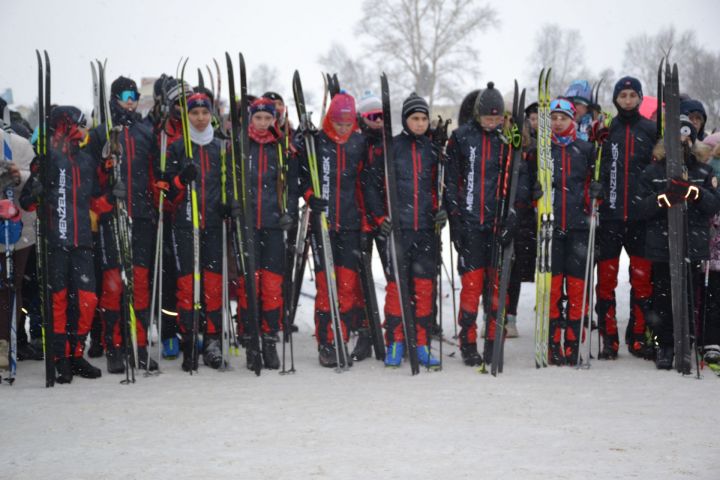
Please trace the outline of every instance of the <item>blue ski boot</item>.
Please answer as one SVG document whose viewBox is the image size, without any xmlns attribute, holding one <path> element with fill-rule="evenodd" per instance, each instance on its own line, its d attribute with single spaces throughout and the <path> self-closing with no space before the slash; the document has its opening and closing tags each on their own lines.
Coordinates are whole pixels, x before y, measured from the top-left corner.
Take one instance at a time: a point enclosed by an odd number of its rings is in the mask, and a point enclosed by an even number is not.
<svg viewBox="0 0 720 480">
<path fill-rule="evenodd" d="M 431 355 L 430 348 L 426 345 L 419 345 L 417 348 L 418 360 L 420 364 L 426 367 L 431 368 L 439 368 L 440 364 L 439 360 Z"/>
<path fill-rule="evenodd" d="M 162 340 L 163 346 L 162 357 L 166 359 L 174 359 L 178 357 L 180 352 L 180 342 L 176 336 L 172 336 L 172 337 Z"/>
<path fill-rule="evenodd" d="M 385 367 L 400 367 L 404 353 L 404 342 L 394 342 L 388 346 L 385 361 Z"/>
</svg>

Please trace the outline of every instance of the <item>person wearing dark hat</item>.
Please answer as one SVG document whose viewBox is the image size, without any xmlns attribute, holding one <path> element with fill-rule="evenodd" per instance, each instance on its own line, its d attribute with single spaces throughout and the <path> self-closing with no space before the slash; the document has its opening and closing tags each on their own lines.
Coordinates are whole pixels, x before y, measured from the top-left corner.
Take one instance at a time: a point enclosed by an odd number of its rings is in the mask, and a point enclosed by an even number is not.
<svg viewBox="0 0 720 480">
<path fill-rule="evenodd" d="M 657 369 L 673 369 L 673 360 L 680 361 L 685 373 L 690 373 L 690 359 L 674 359 L 673 313 L 669 261 L 667 208 L 682 202 L 687 206 L 686 216 L 687 242 L 683 255 L 690 260 L 692 284 L 696 290 L 688 293 L 688 302 L 690 296 L 699 297 L 702 280 L 701 262 L 709 259 L 710 219 L 720 211 L 720 193 L 717 189 L 718 181 L 711 166 L 697 160 L 693 147 L 698 134 L 688 116 L 680 115 L 680 132 L 670 132 L 666 130 L 665 135 L 679 134 L 682 146 L 682 158 L 687 172 L 679 177 L 668 179 L 666 172 L 666 153 L 661 139 L 654 151 L 655 160 L 644 170 L 639 178 L 639 185 L 633 204 L 637 217 L 646 221 L 645 254 L 652 263 L 652 314 L 649 319 L 657 343 L 656 364 Z M 689 303 L 686 311 L 692 312 L 687 321 L 692 333 L 696 314 Z"/>
<path fill-rule="evenodd" d="M 194 269 L 192 203 L 189 186 L 195 181 L 200 232 L 201 316 L 198 334 L 203 335 L 203 363 L 216 370 L 222 365 L 222 353 L 220 339 L 222 316 L 222 225 L 225 219 L 239 214 L 239 208 L 232 208 L 222 202 L 222 192 L 224 187 L 226 198 L 232 198 L 231 182 L 222 183 L 222 155 L 223 143 L 216 137 L 211 123 L 213 107 L 211 98 L 203 93 L 193 93 L 187 99 L 189 130 L 193 159 L 186 158 L 183 138 L 175 142 L 168 149 L 168 163 L 166 177 L 169 183 L 168 200 L 174 207 L 172 214 L 172 227 L 175 240 L 175 261 L 178 267 L 177 290 L 177 308 L 181 339 L 180 345 L 183 356 L 182 368 L 185 372 L 198 369 L 198 348 L 193 342 L 193 273 Z"/>
<path fill-rule="evenodd" d="M 300 168 L 300 186 L 303 197 L 313 213 L 310 227 L 314 245 L 320 245 L 320 214 L 323 210 L 327 217 L 332 258 L 334 262 L 342 338 L 337 341 L 347 343 L 355 302 L 355 291 L 360 288 L 359 261 L 360 239 L 365 215 L 363 209 L 369 186 L 367 168 L 368 146 L 366 138 L 358 132 L 355 98 L 342 91 L 332 98 L 320 131 L 298 132 L 295 138 Z M 314 251 L 317 293 L 315 303 L 315 331 L 318 344 L 319 362 L 323 367 L 335 367 L 337 362 L 334 333 L 331 316 L 327 281 L 323 256 Z M 304 141 L 306 135 L 313 135 L 316 147 L 317 169 L 322 191 L 317 193 L 313 189 L 310 168 Z M 348 362 L 340 353 L 341 362 Z"/>
<path fill-rule="evenodd" d="M 276 111 L 274 102 L 264 95 L 250 105 L 249 145 L 250 159 L 249 183 L 251 188 L 248 194 L 254 214 L 254 229 L 257 272 L 257 294 L 260 307 L 260 326 L 262 334 L 262 350 L 264 367 L 268 369 L 278 369 L 280 365 L 276 349 L 278 334 L 283 324 L 285 283 L 283 277 L 285 265 L 283 257 L 286 250 L 286 233 L 296 224 L 298 192 L 296 161 L 288 162 L 290 152 L 286 151 L 282 138 L 276 127 Z M 248 331 L 247 292 L 245 286 L 245 278 L 240 278 L 238 290 L 238 331 L 240 335 Z M 282 178 L 282 163 L 288 163 L 288 170 Z M 248 368 L 252 368 L 253 359 L 248 357 Z"/>
<path fill-rule="evenodd" d="M 594 181 L 595 153 L 593 145 L 576 137 L 575 106 L 567 99 L 555 99 L 550 103 L 551 115 L 551 151 L 553 166 L 553 191 L 543 193 L 552 195 L 552 212 L 554 216 L 554 229 L 552 233 L 550 310 L 549 321 L 549 363 L 556 365 L 576 365 L 579 360 L 579 342 L 587 309 L 582 305 L 583 293 L 586 287 L 584 277 L 588 243 L 589 215 L 591 199 L 602 198 L 602 184 Z"/>
<path fill-rule="evenodd" d="M 651 281 L 651 264 L 644 254 L 646 228 L 644 222 L 634 216 L 630 207 L 637 190 L 641 173 L 652 161 L 652 151 L 656 138 L 656 124 L 642 116 L 639 111 L 643 96 L 642 86 L 636 78 L 627 76 L 619 79 L 614 88 L 613 100 L 618 112 L 607 128 L 602 120 L 596 123 L 594 141 L 602 149 L 601 168 L 601 181 L 606 196 L 599 206 L 599 225 L 596 233 L 597 261 L 596 310 L 602 345 L 599 359 L 617 359 L 620 341 L 618 334 L 615 291 L 618 283 L 619 260 L 623 247 L 630 259 L 630 317 L 625 334 L 625 342 L 631 355 L 648 358 L 652 355 L 652 345 L 646 341 L 646 317 L 651 307 L 652 286 Z"/>
<path fill-rule="evenodd" d="M 461 276 L 460 310 L 458 320 L 461 352 L 464 363 L 469 366 L 481 366 L 484 358 L 478 351 L 477 317 L 481 297 L 487 322 L 484 354 L 486 361 L 491 359 L 495 329 L 495 323 L 490 300 L 492 294 L 486 291 L 486 279 L 490 265 L 494 239 L 493 231 L 498 200 L 497 194 L 502 167 L 507 161 L 510 150 L 502 133 L 504 118 L 504 99 L 491 81 L 476 97 L 473 113 L 473 118 L 453 132 L 447 146 L 446 196 L 445 202 L 450 218 L 451 237 L 458 254 L 458 270 Z M 528 190 L 527 172 L 524 165 L 519 180 L 518 201 L 527 200 Z M 508 238 L 515 233 L 508 231 Z"/>
<path fill-rule="evenodd" d="M 576 108 L 576 113 L 575 120 L 577 127 L 577 137 L 588 142 L 591 133 L 592 125 L 594 119 L 590 107 L 592 95 L 592 88 L 590 84 L 587 80 L 574 80 L 568 87 L 565 93 L 564 97 L 570 100 Z"/>
<path fill-rule="evenodd" d="M 287 109 L 283 97 L 279 93 L 272 91 L 268 91 L 262 94 L 263 99 L 264 98 L 270 99 L 275 105 L 275 115 L 278 128 L 283 131 L 287 128 L 291 135 L 294 133 L 294 130 L 287 115 Z M 286 128 L 286 122 L 289 122 Z"/>
<path fill-rule="evenodd" d="M 697 132 L 697 139 L 701 141 L 705 139 L 706 135 L 705 128 L 707 120 L 707 113 L 701 101 L 693 99 L 686 99 L 681 102 L 680 110 L 682 114 L 687 116 Z"/>
<path fill-rule="evenodd" d="M 90 209 L 99 214 L 109 212 L 112 208 L 107 194 L 103 195 L 99 187 L 96 162 L 81 145 L 86 141 L 87 133 L 84 116 L 79 109 L 69 106 L 57 106 L 51 110 L 49 125 L 50 141 L 48 147 L 50 163 L 46 165 L 48 178 L 55 179 L 44 186 L 39 179 L 39 171 L 31 165 L 31 175 L 24 187 L 20 199 L 20 206 L 27 211 L 35 211 L 42 195 L 45 212 L 38 211 L 37 215 L 51 226 L 45 239 L 47 251 L 49 277 L 46 281 L 52 305 L 50 327 L 53 333 L 53 344 L 47 346 L 47 354 L 54 358 L 58 383 L 70 383 L 75 375 L 85 378 L 97 378 L 101 376 L 101 370 L 93 366 L 83 357 L 86 341 L 97 303 L 90 220 Z"/>
<path fill-rule="evenodd" d="M 123 189 L 131 231 L 133 306 L 137 320 L 138 367 L 142 369 L 149 365 L 151 370 L 157 369 L 156 361 L 149 359 L 147 347 L 147 330 L 149 326 L 150 280 L 150 271 L 153 260 L 155 211 L 153 198 L 155 173 L 153 167 L 158 154 L 158 150 L 155 137 L 136 111 L 140 96 L 134 80 L 121 76 L 111 83 L 109 103 L 111 126 L 121 130 L 118 135 L 122 151 L 118 157 L 112 156 L 107 130 L 107 125 L 103 123 L 91 131 L 87 149 L 101 168 L 100 183 L 102 188 L 117 195 L 118 186 Z M 125 369 L 123 352 L 130 340 L 124 337 L 124 322 L 130 322 L 123 315 L 121 305 L 124 286 L 121 278 L 120 259 L 113 224 L 116 213 L 112 210 L 99 217 L 100 255 L 102 266 L 102 292 L 99 304 L 103 326 L 108 372 L 115 374 L 123 373 Z M 119 169 L 115 169 L 115 161 L 119 162 Z M 121 177 L 113 178 L 118 171 Z"/>
<path fill-rule="evenodd" d="M 396 261 L 405 265 L 403 271 L 408 272 L 407 284 L 413 301 L 417 351 L 417 356 L 420 364 L 429 368 L 439 367 L 439 361 L 431 355 L 429 346 L 430 328 L 432 323 L 434 280 L 437 274 L 437 263 L 435 235 L 436 227 L 442 228 L 447 221 L 446 210 L 438 210 L 437 176 L 439 163 L 438 148 L 429 137 L 429 105 L 423 98 L 413 93 L 403 101 L 402 118 L 403 131 L 392 139 L 398 205 L 392 219 L 399 226 L 400 236 L 396 241 L 402 242 L 404 256 Z M 401 301 L 391 262 L 388 241 L 392 226 L 385 207 L 384 189 L 375 189 L 368 203 L 374 220 L 384 240 L 380 242 L 380 255 L 385 257 L 384 268 L 387 281 L 384 311 L 387 349 L 385 365 L 389 367 L 400 366 L 403 357 L 405 340 L 401 314 Z M 378 168 L 384 178 L 385 171 L 384 166 Z"/>
</svg>

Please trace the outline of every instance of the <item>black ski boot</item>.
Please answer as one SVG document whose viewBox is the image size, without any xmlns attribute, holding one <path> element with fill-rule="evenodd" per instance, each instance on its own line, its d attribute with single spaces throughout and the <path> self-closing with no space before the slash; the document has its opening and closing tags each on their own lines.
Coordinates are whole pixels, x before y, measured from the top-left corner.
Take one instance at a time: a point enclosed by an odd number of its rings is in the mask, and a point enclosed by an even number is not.
<svg viewBox="0 0 720 480">
<path fill-rule="evenodd" d="M 193 370 L 198 371 L 198 361 L 199 355 L 198 348 L 193 341 L 192 335 L 183 335 L 181 341 L 181 348 L 183 355 L 183 359 L 181 367 L 183 371 L 188 372 Z"/>
<path fill-rule="evenodd" d="M 549 344 L 548 359 L 548 363 L 551 365 L 561 366 L 565 365 L 565 358 L 563 354 L 562 348 L 559 342 L 552 342 L 552 340 Z"/>
<path fill-rule="evenodd" d="M 139 368 L 142 370 L 157 371 L 159 367 L 156 361 L 149 356 L 148 347 L 138 347 L 138 360 Z M 149 362 L 149 369 L 148 366 L 148 360 Z"/>
<path fill-rule="evenodd" d="M 18 342 L 17 349 L 17 353 L 16 351 L 18 361 L 33 360 L 43 360 L 44 356 L 42 350 L 38 351 L 32 345 L 26 341 L 22 343 Z"/>
<path fill-rule="evenodd" d="M 319 362 L 321 366 L 328 368 L 332 368 L 337 366 L 337 360 L 335 348 L 332 344 L 322 344 L 318 346 L 319 358 Z"/>
<path fill-rule="evenodd" d="M 113 374 L 121 374 L 125 372 L 125 368 L 123 356 L 121 349 L 116 347 L 110 347 L 107 351 L 106 356 L 108 373 Z"/>
<path fill-rule="evenodd" d="M 279 340 L 277 336 L 278 335 L 264 334 L 262 338 L 262 352 L 264 368 L 274 370 L 280 369 L 280 361 L 277 352 L 276 344 Z"/>
<path fill-rule="evenodd" d="M 362 328 L 358 330 L 358 336 L 357 341 L 351 355 L 352 361 L 361 361 L 371 356 L 372 352 L 372 342 L 369 329 Z"/>
<path fill-rule="evenodd" d="M 484 341 L 484 349 L 483 354 L 481 360 L 484 359 L 486 365 L 490 365 L 492 362 L 492 358 L 493 354 L 494 344 L 493 340 L 486 339 Z"/>
<path fill-rule="evenodd" d="M 71 365 L 73 374 L 79 376 L 83 378 L 91 379 L 100 378 L 102 374 L 101 369 L 98 368 L 92 365 L 83 357 L 76 357 L 71 359 Z"/>
<path fill-rule="evenodd" d="M 673 368 L 674 352 L 674 346 L 672 345 L 658 346 L 656 359 L 655 361 L 657 369 L 671 370 Z"/>
<path fill-rule="evenodd" d="M 91 340 L 90 348 L 89 346 L 88 351 L 88 357 L 93 358 L 98 358 L 102 356 L 104 352 L 103 346 L 100 341 Z"/>
<path fill-rule="evenodd" d="M 606 334 L 602 336 L 602 340 L 603 346 L 599 353 L 598 358 L 602 360 L 613 360 L 617 359 L 619 346 L 619 341 L 617 333 L 610 335 Z"/>
<path fill-rule="evenodd" d="M 568 365 L 575 366 L 578 364 L 579 352 L 579 341 L 566 341 L 564 346 L 565 348 L 565 363 Z"/>
<path fill-rule="evenodd" d="M 470 366 L 481 366 L 483 363 L 483 357 L 479 354 L 476 343 L 468 343 L 460 347 L 462 359 L 465 365 Z"/>
<path fill-rule="evenodd" d="M 630 354 L 636 357 L 641 358 L 646 358 L 647 350 L 645 335 L 643 334 L 637 334 L 633 333 L 630 340 L 628 344 L 628 350 Z"/>
<path fill-rule="evenodd" d="M 61 358 L 55 361 L 56 377 L 56 382 L 60 384 L 68 384 L 72 382 L 73 378 L 73 371 L 70 359 L 68 358 Z"/>
<path fill-rule="evenodd" d="M 216 369 L 221 368 L 223 360 L 222 355 L 222 350 L 219 337 L 215 335 L 207 335 L 204 342 L 203 363 L 211 368 Z"/>
</svg>

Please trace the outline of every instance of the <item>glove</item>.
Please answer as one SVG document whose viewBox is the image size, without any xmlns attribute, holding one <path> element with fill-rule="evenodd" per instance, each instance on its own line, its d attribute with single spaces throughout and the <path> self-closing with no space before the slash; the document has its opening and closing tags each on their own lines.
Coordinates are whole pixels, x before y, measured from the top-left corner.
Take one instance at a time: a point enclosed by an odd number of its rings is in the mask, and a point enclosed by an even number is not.
<svg viewBox="0 0 720 480">
<path fill-rule="evenodd" d="M 605 142 L 609 135 L 609 129 L 605 126 L 603 121 L 597 121 L 593 123 L 591 131 L 590 140 L 591 142 L 595 142 L 599 144 Z"/>
<path fill-rule="evenodd" d="M 310 197 L 310 198 L 308 203 L 312 212 L 318 214 L 318 215 L 326 210 L 329 204 L 327 200 L 323 198 L 314 195 Z"/>
<path fill-rule="evenodd" d="M 518 222 L 516 213 L 514 209 L 510 209 L 507 215 L 500 233 L 500 242 L 503 247 L 508 246 L 514 239 L 517 233 L 517 226 Z"/>
<path fill-rule="evenodd" d="M 544 192 L 543 191 L 542 186 L 539 181 L 536 181 L 533 187 L 532 192 L 532 197 L 533 201 L 536 201 L 543 197 Z"/>
<path fill-rule="evenodd" d="M 230 203 L 226 203 L 221 205 L 221 210 L 223 218 L 228 219 L 235 219 L 240 218 L 242 212 L 242 208 L 239 202 L 235 200 L 231 200 Z"/>
<path fill-rule="evenodd" d="M 115 199 L 123 201 L 127 199 L 127 189 L 126 185 L 121 181 L 123 180 L 119 180 L 112 186 L 111 194 Z"/>
<path fill-rule="evenodd" d="M 31 196 L 36 202 L 39 197 L 41 197 L 44 192 L 43 184 L 37 179 L 35 179 L 32 184 L 30 191 Z"/>
<path fill-rule="evenodd" d="M 451 122 L 449 119 L 444 121 L 441 116 L 438 116 L 438 120 L 435 129 L 432 130 L 431 134 L 433 146 L 438 150 L 441 151 L 443 147 L 444 147 L 448 140 L 448 133 L 447 135 L 448 126 Z"/>
<path fill-rule="evenodd" d="M 387 216 L 380 225 L 379 230 L 381 235 L 387 238 L 389 237 L 392 231 L 392 223 L 391 221 Z"/>
<path fill-rule="evenodd" d="M 589 188 L 589 194 L 590 198 L 600 200 L 604 198 L 603 185 L 599 182 L 591 181 Z"/>
<path fill-rule="evenodd" d="M 278 225 L 280 229 L 286 232 L 288 232 L 293 226 L 295 222 L 294 221 L 293 217 L 289 214 L 285 213 L 278 220 Z"/>
<path fill-rule="evenodd" d="M 295 137 L 297 142 L 301 142 L 305 140 L 304 139 L 314 135 L 318 132 L 317 128 L 309 122 L 301 122 L 297 129 L 295 133 Z"/>
<path fill-rule="evenodd" d="M 444 209 L 440 209 L 435 215 L 434 219 L 436 227 L 440 230 L 442 230 L 446 224 L 448 220 L 448 215 L 446 210 Z"/>
<path fill-rule="evenodd" d="M 5 220 L 10 220 L 14 221 L 18 219 L 20 215 L 20 212 L 14 204 L 12 200 L 8 199 L 2 199 L 0 202 L 0 219 Z"/>
<path fill-rule="evenodd" d="M 179 175 L 180 182 L 184 185 L 188 185 L 197 178 L 197 169 L 193 163 L 188 163 L 182 170 Z"/>
<path fill-rule="evenodd" d="M 673 205 L 684 200 L 688 197 L 691 185 L 687 180 L 681 177 L 675 177 L 670 180 L 670 185 L 665 193 L 667 194 L 669 199 Z"/>
</svg>

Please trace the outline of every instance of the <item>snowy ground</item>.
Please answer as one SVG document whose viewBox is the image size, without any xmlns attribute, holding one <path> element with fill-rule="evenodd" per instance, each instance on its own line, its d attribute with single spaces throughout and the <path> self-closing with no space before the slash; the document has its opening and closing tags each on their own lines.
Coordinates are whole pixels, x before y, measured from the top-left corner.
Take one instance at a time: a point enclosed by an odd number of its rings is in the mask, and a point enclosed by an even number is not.
<svg viewBox="0 0 720 480">
<path fill-rule="evenodd" d="M 244 367 L 244 358 L 234 358 L 235 371 L 220 373 L 204 367 L 193 377 L 180 371 L 180 361 L 162 361 L 162 376 L 140 379 L 134 386 L 118 385 L 119 377 L 105 374 L 97 381 L 77 379 L 70 385 L 44 389 L 43 362 L 21 362 L 15 386 L 0 388 L 0 424 L 4 433 L 0 442 L 0 479 L 256 478 L 542 478 L 719 478 L 720 459 L 716 432 L 720 416 L 716 404 L 720 394 L 720 380 L 706 370 L 702 381 L 655 369 L 652 363 L 630 357 L 624 349 L 616 362 L 594 362 L 590 371 L 554 367 L 534 369 L 532 330 L 533 285 L 523 287 L 519 320 L 520 338 L 507 341 L 505 371 L 498 379 L 461 365 L 456 348 L 445 345 L 444 371 L 410 376 L 409 367 L 388 371 L 375 359 L 356 364 L 349 373 L 339 374 L 319 367 L 310 325 L 312 300 L 301 298 L 300 332 L 295 338 L 297 374 L 289 377 L 266 371 L 258 379 Z M 450 301 L 445 304 L 445 332 L 453 332 Z M 625 296 L 629 290 L 625 275 L 618 290 Z M 620 304 L 619 318 L 627 318 L 626 299 Z M 93 362 L 105 368 L 104 360 Z"/>
</svg>

